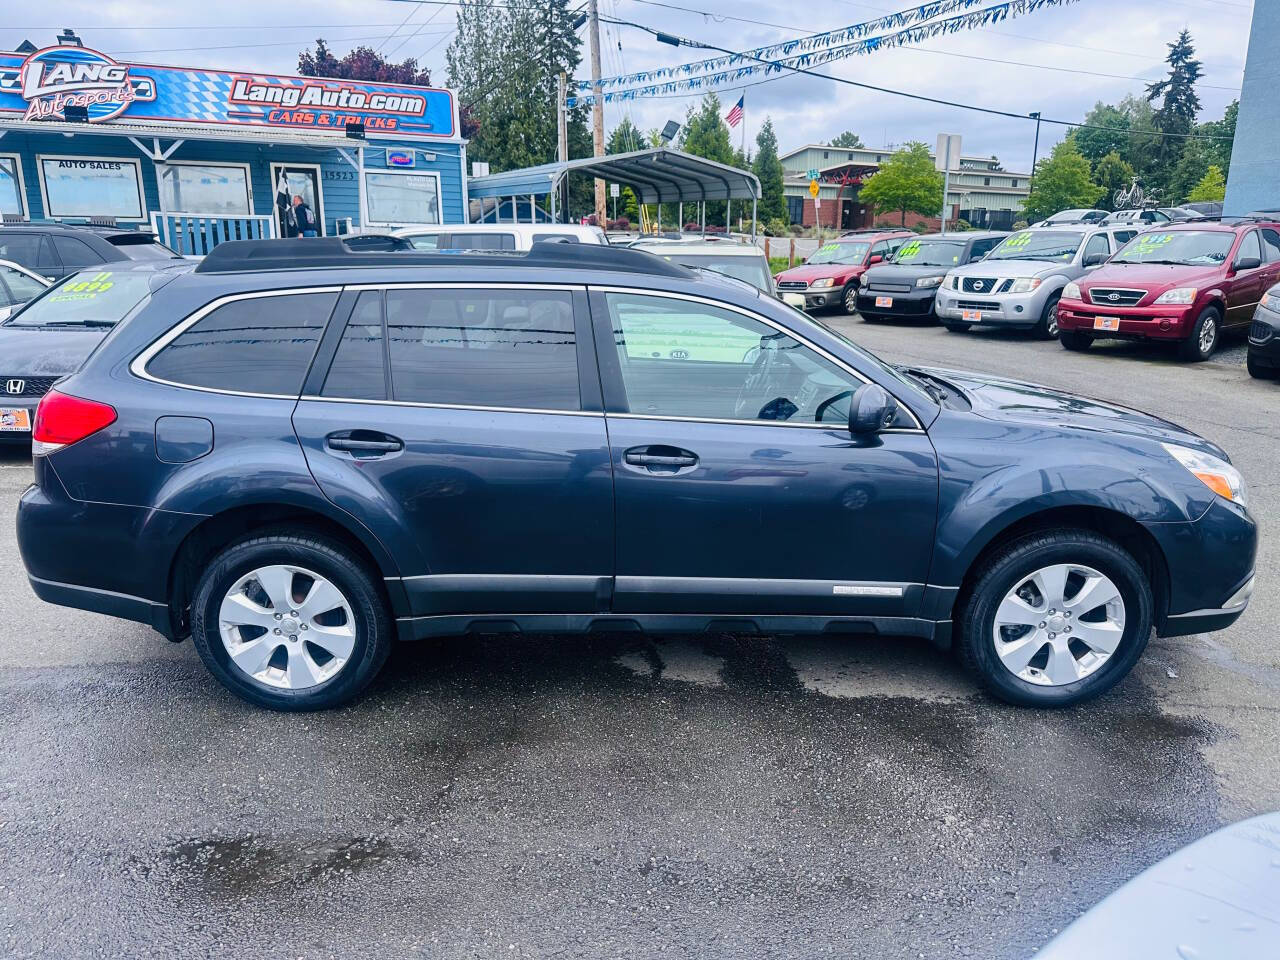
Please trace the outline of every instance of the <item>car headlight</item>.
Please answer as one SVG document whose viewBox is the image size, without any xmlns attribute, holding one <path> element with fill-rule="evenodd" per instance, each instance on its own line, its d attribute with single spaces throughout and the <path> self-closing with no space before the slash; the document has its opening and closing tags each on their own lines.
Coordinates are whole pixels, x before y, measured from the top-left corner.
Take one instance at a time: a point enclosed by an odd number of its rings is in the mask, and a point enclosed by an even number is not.
<svg viewBox="0 0 1280 960">
<path fill-rule="evenodd" d="M 949 287 L 953 290 L 960 290 L 960 280 L 959 276 L 954 274 L 949 276 Z"/>
<path fill-rule="evenodd" d="M 1067 284 L 1064 288 L 1061 295 L 1063 299 L 1080 300 L 1082 299 L 1080 288 L 1076 282 L 1072 281 Z"/>
<path fill-rule="evenodd" d="M 1042 281 L 1040 278 L 1019 278 L 1014 281 L 1009 292 L 1017 294 L 1020 293 L 1027 293 L 1035 290 L 1041 285 Z"/>
<path fill-rule="evenodd" d="M 918 288 L 932 288 L 940 286 L 945 278 L 942 276 L 933 276 L 931 277 L 923 277 L 916 280 L 914 285 Z"/>
<path fill-rule="evenodd" d="M 1157 305 L 1173 304 L 1178 305 L 1191 305 L 1195 300 L 1198 291 L 1195 287 L 1171 288 L 1161 294 L 1153 303 Z"/>
<path fill-rule="evenodd" d="M 816 288 L 828 288 L 833 286 L 834 280 L 833 278 L 821 278 L 812 282 L 811 287 Z"/>
<path fill-rule="evenodd" d="M 1280 312 L 1280 296 L 1274 295 L 1270 293 L 1265 293 L 1261 299 L 1260 304 L 1265 308 L 1274 312 Z"/>
<path fill-rule="evenodd" d="M 1168 443 L 1161 443 L 1165 450 L 1206 486 L 1215 493 L 1242 506 L 1247 506 L 1247 491 L 1243 477 L 1235 467 L 1220 458 L 1197 450 Z"/>
</svg>

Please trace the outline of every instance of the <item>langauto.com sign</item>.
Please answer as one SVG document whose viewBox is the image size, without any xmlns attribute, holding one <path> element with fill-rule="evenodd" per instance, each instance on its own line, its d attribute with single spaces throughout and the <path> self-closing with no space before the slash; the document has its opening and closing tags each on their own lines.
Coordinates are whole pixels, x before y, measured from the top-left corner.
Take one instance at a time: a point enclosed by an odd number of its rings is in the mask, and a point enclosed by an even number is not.
<svg viewBox="0 0 1280 960">
<path fill-rule="evenodd" d="M 95 50 L 77 46 L 55 46 L 27 55 L 0 52 L 0 118 L 12 117 L 32 121 L 66 121 L 66 107 L 85 107 L 89 123 L 102 123 L 122 117 L 130 123 L 160 127 L 210 125 L 224 127 L 299 128 L 344 134 L 347 123 L 363 124 L 367 130 L 416 138 L 457 138 L 457 105 L 452 91 L 399 84 L 205 70 L 155 65 L 123 64 Z"/>
</svg>

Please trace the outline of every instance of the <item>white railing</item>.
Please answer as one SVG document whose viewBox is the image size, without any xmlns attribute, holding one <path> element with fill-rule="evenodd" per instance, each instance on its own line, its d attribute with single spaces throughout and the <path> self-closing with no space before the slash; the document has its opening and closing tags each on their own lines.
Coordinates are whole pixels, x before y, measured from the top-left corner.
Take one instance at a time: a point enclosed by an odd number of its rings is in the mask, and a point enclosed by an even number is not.
<svg viewBox="0 0 1280 960">
<path fill-rule="evenodd" d="M 275 218 L 271 216 L 225 216 L 178 212 L 153 212 L 150 217 L 151 225 L 159 240 L 182 255 L 204 256 L 222 241 L 275 238 L 276 234 Z"/>
</svg>

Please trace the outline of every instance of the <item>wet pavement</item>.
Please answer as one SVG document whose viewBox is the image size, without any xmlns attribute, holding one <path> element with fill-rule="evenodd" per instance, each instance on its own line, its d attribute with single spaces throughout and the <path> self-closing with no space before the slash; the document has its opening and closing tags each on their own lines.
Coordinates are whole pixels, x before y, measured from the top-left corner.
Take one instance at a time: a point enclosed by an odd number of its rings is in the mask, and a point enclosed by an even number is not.
<svg viewBox="0 0 1280 960">
<path fill-rule="evenodd" d="M 1072 918 L 1150 863 L 1222 824 L 1280 806 L 1280 657 L 1270 625 L 1280 613 L 1275 548 L 1264 538 L 1257 602 L 1234 628 L 1218 635 L 1153 642 L 1131 677 L 1098 702 L 1058 713 L 1011 709 L 982 696 L 955 663 L 923 642 L 856 637 L 558 638 L 464 639 L 399 648 L 365 699 L 339 712 L 293 716 L 255 710 L 224 692 L 205 672 L 189 644 L 173 645 L 143 627 L 43 605 L 28 590 L 12 545 L 12 507 L 30 472 L 20 454 L 0 454 L 0 573 L 10 585 L 0 604 L 0 956 L 421 957 L 1027 957 Z M 847 329 L 887 359 L 1010 372 L 1153 409 L 1221 441 L 1246 473 L 1265 532 L 1280 515 L 1280 386 L 1255 384 L 1231 363 L 1186 368 L 1127 349 L 1080 356 L 1008 335 L 966 335 L 854 322 Z"/>
</svg>

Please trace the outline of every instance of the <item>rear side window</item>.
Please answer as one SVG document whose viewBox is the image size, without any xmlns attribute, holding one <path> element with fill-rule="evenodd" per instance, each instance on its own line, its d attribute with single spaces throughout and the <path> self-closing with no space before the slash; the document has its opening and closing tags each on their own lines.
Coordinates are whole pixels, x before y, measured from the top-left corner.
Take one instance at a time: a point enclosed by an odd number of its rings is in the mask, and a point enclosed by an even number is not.
<svg viewBox="0 0 1280 960">
<path fill-rule="evenodd" d="M 322 392 L 322 396 L 352 399 L 386 400 L 383 311 L 383 293 L 376 290 L 367 290 L 360 293 L 328 372 Z"/>
<path fill-rule="evenodd" d="M 478 406 L 563 410 L 580 409 L 575 330 L 571 296 L 568 292 L 529 289 L 484 291 L 472 289 L 391 289 L 386 292 L 386 327 L 389 339 L 393 400 Z"/>
<path fill-rule="evenodd" d="M 234 392 L 297 396 L 321 334 L 336 303 L 337 293 L 308 293 L 257 297 L 229 302 L 211 311 L 167 345 L 147 364 L 147 372 L 156 378 L 180 384 Z"/>
<path fill-rule="evenodd" d="M 104 258 L 97 253 L 80 239 L 72 237 L 54 236 L 52 242 L 64 266 L 69 269 L 76 269 L 99 264 L 105 262 Z"/>
<path fill-rule="evenodd" d="M 1275 230 L 1268 228 L 1263 228 L 1261 232 L 1265 257 L 1264 258 L 1265 262 L 1273 262 L 1280 261 L 1280 235 Z"/>
<path fill-rule="evenodd" d="M 517 250 L 515 235 L 508 233 L 492 233 L 484 232 L 462 233 L 455 232 L 448 235 L 447 249 L 474 250 Z"/>
<path fill-rule="evenodd" d="M 0 259 L 9 260 L 32 269 L 43 268 L 52 264 L 41 262 L 40 249 L 44 235 L 28 233 L 22 234 L 8 233 L 0 235 Z"/>
</svg>

